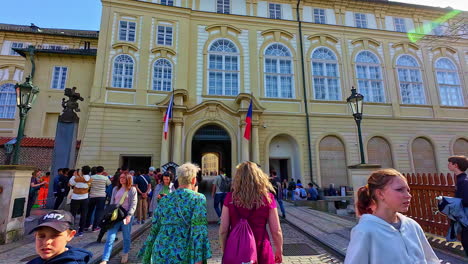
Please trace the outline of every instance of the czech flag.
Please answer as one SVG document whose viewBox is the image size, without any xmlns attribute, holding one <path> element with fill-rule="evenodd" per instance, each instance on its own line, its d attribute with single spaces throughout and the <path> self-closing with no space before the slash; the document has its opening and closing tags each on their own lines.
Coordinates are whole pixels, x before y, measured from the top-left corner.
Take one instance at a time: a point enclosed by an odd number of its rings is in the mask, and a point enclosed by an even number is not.
<svg viewBox="0 0 468 264">
<path fill-rule="evenodd" d="M 245 139 L 250 140 L 251 136 L 252 117 L 252 100 L 251 98 L 250 103 L 246 117 L 245 121 L 246 123 L 245 131 L 244 134 L 244 138 L 247 138 Z"/>
<path fill-rule="evenodd" d="M 173 101 L 173 97 L 174 95 L 172 93 L 169 104 L 163 119 L 164 125 L 164 139 L 167 140 L 167 136 L 169 128 L 168 129 L 169 123 L 169 119 L 173 118 L 172 117 Z"/>
</svg>

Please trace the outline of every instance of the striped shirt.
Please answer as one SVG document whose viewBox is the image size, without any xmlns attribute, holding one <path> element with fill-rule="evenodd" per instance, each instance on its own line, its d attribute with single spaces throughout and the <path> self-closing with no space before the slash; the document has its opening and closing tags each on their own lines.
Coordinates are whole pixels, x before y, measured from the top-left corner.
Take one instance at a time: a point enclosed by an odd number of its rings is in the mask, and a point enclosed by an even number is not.
<svg viewBox="0 0 468 264">
<path fill-rule="evenodd" d="M 107 176 L 101 175 L 92 175 L 91 178 L 93 180 L 91 184 L 89 197 L 91 198 L 100 197 L 106 197 L 106 187 L 111 184 L 111 182 Z"/>
</svg>

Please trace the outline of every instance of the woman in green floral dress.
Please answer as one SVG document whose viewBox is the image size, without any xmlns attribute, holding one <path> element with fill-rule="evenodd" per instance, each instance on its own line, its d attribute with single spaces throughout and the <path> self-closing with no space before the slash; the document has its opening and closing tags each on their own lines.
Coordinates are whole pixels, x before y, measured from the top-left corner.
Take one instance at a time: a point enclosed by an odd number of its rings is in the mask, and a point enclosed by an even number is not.
<svg viewBox="0 0 468 264">
<path fill-rule="evenodd" d="M 139 254 L 144 264 L 197 264 L 206 263 L 207 259 L 211 258 L 211 251 L 208 236 L 206 209 L 206 199 L 204 195 L 193 191 L 196 181 L 196 174 L 200 170 L 198 166 L 190 163 L 186 163 L 177 168 L 177 172 L 179 183 L 179 188 L 174 192 L 170 193 L 162 198 L 159 202 L 153 217 L 153 225 L 146 241 Z"/>
</svg>

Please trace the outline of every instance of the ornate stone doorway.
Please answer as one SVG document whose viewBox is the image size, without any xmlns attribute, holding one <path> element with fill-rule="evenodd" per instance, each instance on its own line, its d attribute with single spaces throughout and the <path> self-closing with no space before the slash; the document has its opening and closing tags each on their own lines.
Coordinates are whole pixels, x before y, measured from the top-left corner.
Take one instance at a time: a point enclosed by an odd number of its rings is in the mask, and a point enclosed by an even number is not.
<svg viewBox="0 0 468 264">
<path fill-rule="evenodd" d="M 202 169 L 208 164 L 203 164 L 203 160 L 207 163 L 209 155 L 213 155 L 217 157 L 218 164 L 218 168 L 226 168 L 226 172 L 230 177 L 231 167 L 231 139 L 229 135 L 226 130 L 219 126 L 214 124 L 210 124 L 202 127 L 197 130 L 193 138 L 192 143 L 192 162 L 200 165 Z"/>
</svg>

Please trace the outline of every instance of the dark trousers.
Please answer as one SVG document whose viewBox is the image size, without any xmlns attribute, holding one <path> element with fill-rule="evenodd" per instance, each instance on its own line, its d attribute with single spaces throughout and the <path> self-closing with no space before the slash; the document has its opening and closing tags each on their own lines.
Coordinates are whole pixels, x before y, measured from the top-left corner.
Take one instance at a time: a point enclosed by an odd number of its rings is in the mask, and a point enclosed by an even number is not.
<svg viewBox="0 0 468 264">
<path fill-rule="evenodd" d="M 58 210 L 61 204 L 66 196 L 66 193 L 62 193 L 64 194 L 57 194 L 57 196 L 55 200 L 54 206 L 54 210 Z"/>
<path fill-rule="evenodd" d="M 464 249 L 466 255 L 468 258 L 468 227 L 463 227 L 461 235 L 461 243 Z"/>
<path fill-rule="evenodd" d="M 29 217 L 30 215 L 31 210 L 36 200 L 38 192 L 37 194 L 37 192 L 33 192 L 29 194 L 28 199 L 26 211 L 26 217 Z"/>
<path fill-rule="evenodd" d="M 99 221 L 101 220 L 102 214 L 103 213 L 106 199 L 106 197 L 95 197 L 89 199 L 89 203 L 88 212 L 86 220 L 85 227 L 89 227 L 91 224 L 91 219 L 94 211 L 94 219 L 92 224 L 94 230 L 98 225 Z"/>
<path fill-rule="evenodd" d="M 79 228 L 78 232 L 83 232 L 85 225 L 89 204 L 89 199 L 75 200 L 72 199 L 70 205 L 71 213 L 75 218 L 78 212 L 79 214 L 80 212 L 80 217 Z"/>
<path fill-rule="evenodd" d="M 226 193 L 216 193 L 214 199 L 214 207 L 216 212 L 219 218 L 220 216 L 221 218 L 222 209 L 225 197 L 226 197 Z"/>
</svg>

